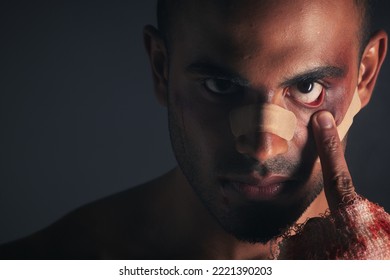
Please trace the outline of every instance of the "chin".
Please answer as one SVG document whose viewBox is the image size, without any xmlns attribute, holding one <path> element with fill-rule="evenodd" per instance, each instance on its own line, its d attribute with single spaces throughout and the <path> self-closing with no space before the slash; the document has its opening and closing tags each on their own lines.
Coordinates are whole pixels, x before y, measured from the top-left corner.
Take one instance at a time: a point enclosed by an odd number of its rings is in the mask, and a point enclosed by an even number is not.
<svg viewBox="0 0 390 280">
<path fill-rule="evenodd" d="M 221 207 L 216 212 L 209 208 L 213 215 L 224 230 L 232 235 L 238 240 L 253 243 L 266 243 L 286 233 L 298 220 L 319 194 L 322 189 L 322 184 L 318 184 L 318 187 L 312 188 L 312 192 L 304 197 L 293 202 L 288 205 L 281 206 L 270 203 L 250 203 L 243 205 L 234 207 L 230 205 L 230 207 Z"/>
<path fill-rule="evenodd" d="M 245 216 L 238 214 L 228 217 L 224 217 L 220 219 L 220 223 L 225 230 L 239 240 L 251 243 L 266 243 L 275 238 L 283 234 L 289 227 L 293 225 L 300 215 L 300 211 L 295 211 L 294 215 L 283 213 L 276 213 L 274 209 L 272 214 L 267 211 L 264 213 L 256 213 L 246 214 Z"/>
</svg>

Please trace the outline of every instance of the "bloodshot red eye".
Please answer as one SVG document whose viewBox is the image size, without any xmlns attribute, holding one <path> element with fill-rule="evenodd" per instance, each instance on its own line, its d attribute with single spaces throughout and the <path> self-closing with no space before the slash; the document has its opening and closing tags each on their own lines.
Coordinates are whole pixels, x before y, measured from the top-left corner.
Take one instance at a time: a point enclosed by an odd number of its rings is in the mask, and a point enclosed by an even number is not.
<svg viewBox="0 0 390 280">
<path fill-rule="evenodd" d="M 323 103 L 325 94 L 325 87 L 317 82 L 312 82 L 304 81 L 296 84 L 288 88 L 288 95 L 298 102 L 308 107 L 312 107 L 312 108 L 320 106 Z"/>
<path fill-rule="evenodd" d="M 305 103 L 306 106 L 313 107 L 317 107 L 321 105 L 323 103 L 325 94 L 325 90 L 323 89 L 320 94 L 316 100 L 310 103 Z"/>
</svg>

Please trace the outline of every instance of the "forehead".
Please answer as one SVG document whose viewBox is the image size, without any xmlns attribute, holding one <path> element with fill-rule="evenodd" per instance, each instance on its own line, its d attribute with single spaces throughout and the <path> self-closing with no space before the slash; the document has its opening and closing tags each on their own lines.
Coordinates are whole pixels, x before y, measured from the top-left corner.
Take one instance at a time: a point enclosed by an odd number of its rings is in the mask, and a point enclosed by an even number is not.
<svg viewBox="0 0 390 280">
<path fill-rule="evenodd" d="M 354 0 L 239 0 L 175 0 L 170 6 L 175 12 L 175 24 L 174 28 L 179 30 L 189 25 L 206 25 L 212 28 L 213 26 L 221 28 L 239 30 L 242 26 L 256 28 L 261 27 L 265 33 L 277 29 L 283 33 L 289 32 L 284 29 L 286 25 L 291 26 L 290 31 L 294 28 L 305 27 L 310 24 L 312 29 L 319 28 L 318 24 L 325 25 L 329 28 L 336 24 L 343 25 L 348 23 L 356 28 L 359 26 L 359 12 Z"/>
<path fill-rule="evenodd" d="M 269 63 L 273 65 L 284 62 L 286 58 L 295 59 L 300 61 L 305 58 L 310 61 L 331 59 L 337 60 L 341 57 L 352 54 L 357 56 L 359 45 L 358 34 L 360 21 L 356 5 L 353 0 L 297 0 L 293 1 L 279 0 L 266 1 L 246 0 L 235 1 L 231 0 L 200 0 L 196 1 L 182 1 L 180 10 L 175 19 L 173 45 L 174 51 L 185 53 L 212 55 L 213 59 L 225 62 L 234 59 L 259 58 L 264 64 Z"/>
</svg>

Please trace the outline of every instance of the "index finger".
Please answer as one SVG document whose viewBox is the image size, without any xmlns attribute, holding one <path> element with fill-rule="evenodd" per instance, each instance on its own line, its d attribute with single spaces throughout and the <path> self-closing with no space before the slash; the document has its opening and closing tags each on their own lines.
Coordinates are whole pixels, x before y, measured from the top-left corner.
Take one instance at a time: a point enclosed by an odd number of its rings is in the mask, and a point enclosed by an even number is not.
<svg viewBox="0 0 390 280">
<path fill-rule="evenodd" d="M 321 161 L 322 170 L 324 182 L 324 188 L 327 200 L 331 211 L 337 209 L 340 204 L 343 204 L 353 200 L 356 196 L 355 190 L 349 170 L 345 159 L 344 152 L 339 136 L 335 122 L 332 114 L 326 111 L 320 111 L 315 114 L 312 119 L 312 125 L 318 153 Z"/>
</svg>

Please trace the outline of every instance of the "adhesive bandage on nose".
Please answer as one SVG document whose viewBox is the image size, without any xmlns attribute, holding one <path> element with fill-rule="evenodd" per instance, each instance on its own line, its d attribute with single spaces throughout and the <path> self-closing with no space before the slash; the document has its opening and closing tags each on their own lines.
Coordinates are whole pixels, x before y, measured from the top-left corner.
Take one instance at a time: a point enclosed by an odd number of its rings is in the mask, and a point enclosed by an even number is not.
<svg viewBox="0 0 390 280">
<path fill-rule="evenodd" d="M 279 106 L 272 104 L 265 104 L 259 105 L 253 104 L 234 109 L 230 114 L 230 119 L 231 129 L 234 136 L 237 137 L 244 135 L 252 131 L 267 132 L 274 134 L 288 141 L 289 141 L 293 138 L 297 121 L 296 117 L 294 113 Z"/>
<path fill-rule="evenodd" d="M 235 109 L 230 112 L 230 123 L 232 132 L 235 137 L 247 134 L 251 132 L 266 132 L 271 133 L 289 141 L 293 138 L 296 129 L 297 119 L 294 113 L 277 105 L 271 104 L 261 104 L 263 105 L 252 104 Z M 353 117 L 361 110 L 361 102 L 357 90 L 356 90 L 350 105 L 342 121 L 337 128 L 340 139 L 342 141 L 353 122 Z"/>
</svg>

